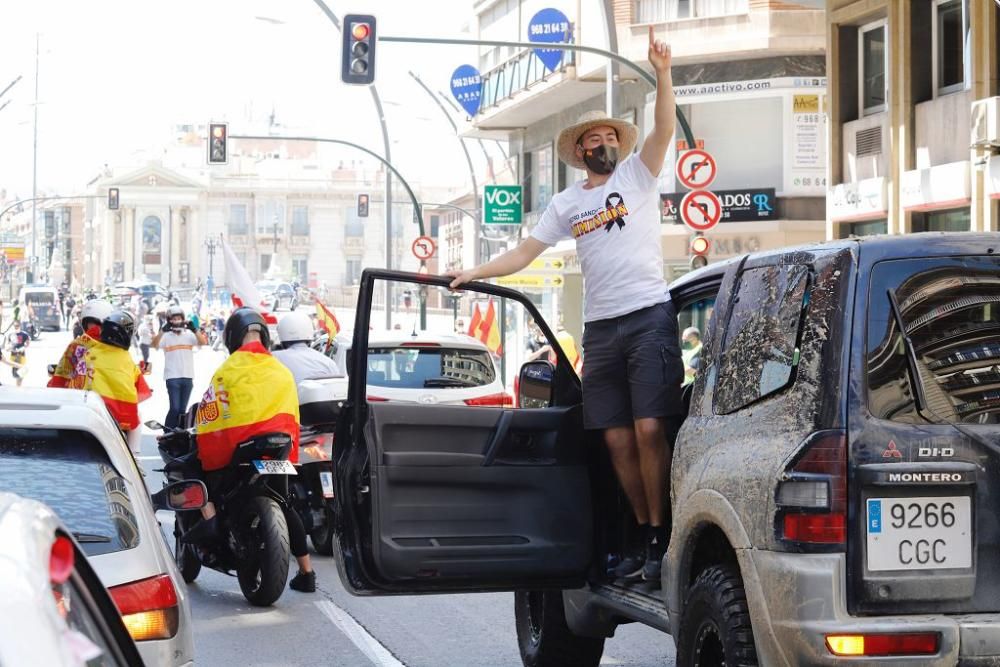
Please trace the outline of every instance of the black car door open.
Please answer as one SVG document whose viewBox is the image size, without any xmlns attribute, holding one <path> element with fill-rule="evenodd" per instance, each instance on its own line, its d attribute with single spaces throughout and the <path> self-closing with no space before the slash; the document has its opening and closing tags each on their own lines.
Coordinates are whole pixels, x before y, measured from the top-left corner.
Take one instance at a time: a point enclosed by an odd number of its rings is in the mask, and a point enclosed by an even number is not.
<svg viewBox="0 0 1000 667">
<path fill-rule="evenodd" d="M 345 586 L 357 593 L 498 590 L 581 585 L 593 556 L 590 460 L 593 449 L 583 436 L 580 383 L 570 358 L 578 356 L 574 341 L 553 335 L 529 300 L 517 291 L 476 283 L 456 293 L 447 290 L 448 278 L 368 269 L 362 275 L 349 367 L 350 390 L 337 432 L 335 453 L 338 549 Z M 520 400 L 515 396 L 521 369 L 532 372 Z"/>
</svg>

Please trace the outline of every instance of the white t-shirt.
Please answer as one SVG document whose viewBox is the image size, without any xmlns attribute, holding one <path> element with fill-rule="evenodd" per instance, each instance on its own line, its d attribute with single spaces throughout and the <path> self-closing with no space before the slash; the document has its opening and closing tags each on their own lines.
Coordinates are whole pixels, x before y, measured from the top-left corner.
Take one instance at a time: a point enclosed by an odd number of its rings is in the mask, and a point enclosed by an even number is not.
<svg viewBox="0 0 1000 667">
<path fill-rule="evenodd" d="M 311 348 L 305 344 L 296 344 L 289 348 L 275 350 L 272 355 L 290 370 L 297 386 L 302 380 L 316 380 L 343 376 L 336 362 L 320 352 Z"/>
<path fill-rule="evenodd" d="M 164 379 L 187 378 L 194 378 L 193 351 L 194 347 L 199 345 L 198 340 L 194 333 L 187 329 L 183 329 L 179 333 L 169 330 L 162 335 L 157 347 L 164 352 Z"/>
<path fill-rule="evenodd" d="M 567 238 L 574 238 L 584 280 L 584 321 L 588 322 L 621 316 L 669 300 L 664 278 L 660 230 L 660 199 L 656 179 L 636 153 L 621 161 L 605 184 L 593 189 L 584 189 L 585 181 L 579 181 L 553 197 L 530 235 L 548 246 Z"/>
</svg>

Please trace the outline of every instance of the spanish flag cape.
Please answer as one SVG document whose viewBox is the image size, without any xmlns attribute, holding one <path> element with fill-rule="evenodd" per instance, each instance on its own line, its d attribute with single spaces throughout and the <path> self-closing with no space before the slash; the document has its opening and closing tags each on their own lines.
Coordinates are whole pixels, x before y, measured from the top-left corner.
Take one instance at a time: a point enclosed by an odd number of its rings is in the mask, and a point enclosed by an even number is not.
<svg viewBox="0 0 1000 667">
<path fill-rule="evenodd" d="M 293 445 L 289 458 L 293 463 L 298 461 L 299 427 L 299 413 L 296 387 L 291 372 L 268 352 L 260 343 L 254 342 L 242 346 L 224 362 L 216 372 L 198 408 L 196 428 L 199 458 L 205 471 L 217 470 L 229 464 L 237 445 L 256 435 L 275 432 L 286 433 L 293 437 Z"/>
<path fill-rule="evenodd" d="M 75 388 L 82 388 L 82 380 L 75 379 L 85 372 L 86 366 L 81 363 L 86 355 L 92 343 L 100 339 L 100 327 L 91 326 L 87 331 L 76 338 L 68 345 L 56 367 L 53 375 L 46 386 L 60 388 L 68 387 Z"/>
<path fill-rule="evenodd" d="M 134 362 L 128 350 L 107 344 L 101 341 L 90 339 L 91 341 L 82 343 L 80 347 L 85 349 L 74 369 L 74 374 L 67 387 L 97 392 L 102 397 L 110 413 L 123 431 L 129 431 L 139 427 L 138 403 L 148 399 L 152 394 L 140 370 Z"/>
</svg>

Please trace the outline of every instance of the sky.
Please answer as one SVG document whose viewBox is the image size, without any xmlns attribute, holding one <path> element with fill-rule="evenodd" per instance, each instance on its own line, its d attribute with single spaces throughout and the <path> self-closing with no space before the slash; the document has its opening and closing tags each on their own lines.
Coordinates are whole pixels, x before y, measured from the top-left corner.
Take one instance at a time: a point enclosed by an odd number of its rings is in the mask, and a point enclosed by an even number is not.
<svg viewBox="0 0 1000 667">
<path fill-rule="evenodd" d="M 169 142 L 174 125 L 229 120 L 231 134 L 259 128 L 273 110 L 278 123 L 291 131 L 348 139 L 384 154 L 381 132 L 368 89 L 340 82 L 340 34 L 313 0 L 33 0 L 29 2 L 1 1 L 4 31 L 0 46 L 0 90 L 19 75 L 23 77 L 0 101 L 11 101 L 0 113 L 0 189 L 26 198 L 31 192 L 36 33 L 40 43 L 38 90 L 38 190 L 70 195 L 81 191 L 102 165 L 134 164 L 137 153 Z M 376 79 L 391 137 L 393 163 L 405 173 L 432 174 L 443 182 L 468 180 L 468 170 L 457 139 L 440 110 L 407 73 L 411 69 L 435 91 L 449 92 L 449 75 L 460 64 L 476 62 L 476 47 L 379 43 L 377 48 Z M 375 14 L 380 35 L 471 37 L 464 31 L 473 23 L 472 0 L 354 0 L 350 3 L 327 0 L 327 5 L 341 18 L 346 12 Z M 482 161 L 481 150 L 469 145 L 474 158 Z M 345 148 L 344 160 L 362 158 Z"/>
</svg>

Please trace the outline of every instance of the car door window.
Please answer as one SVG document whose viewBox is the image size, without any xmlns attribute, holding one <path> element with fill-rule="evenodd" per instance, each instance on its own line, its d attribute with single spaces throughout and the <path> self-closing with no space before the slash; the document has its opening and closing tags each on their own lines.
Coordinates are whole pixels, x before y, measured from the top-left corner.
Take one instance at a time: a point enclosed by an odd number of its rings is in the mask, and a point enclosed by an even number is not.
<svg viewBox="0 0 1000 667">
<path fill-rule="evenodd" d="M 792 384 L 797 366 L 802 315 L 808 303 L 809 268 L 801 264 L 754 268 L 743 271 L 740 277 L 724 340 L 715 395 L 715 409 L 718 414 L 731 413 L 784 389 Z"/>
</svg>

